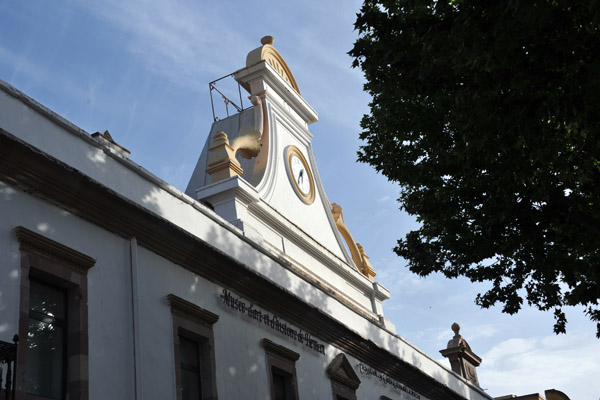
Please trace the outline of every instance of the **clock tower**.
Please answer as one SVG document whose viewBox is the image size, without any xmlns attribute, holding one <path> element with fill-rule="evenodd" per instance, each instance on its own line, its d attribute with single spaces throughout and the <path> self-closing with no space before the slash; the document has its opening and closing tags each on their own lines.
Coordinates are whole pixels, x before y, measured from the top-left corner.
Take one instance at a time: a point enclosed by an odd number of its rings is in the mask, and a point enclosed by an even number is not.
<svg viewBox="0 0 600 400">
<path fill-rule="evenodd" d="M 341 207 L 329 201 L 320 179 L 311 143 L 313 136 L 307 127 L 318 120 L 317 114 L 301 95 L 300 90 L 290 69 L 281 55 L 273 46 L 274 40 L 270 35 L 261 38 L 261 46 L 248 53 L 245 66 L 231 75 L 248 94 L 253 107 L 214 122 L 207 140 L 187 188 L 186 193 L 212 209 L 226 221 L 239 229 L 249 241 L 265 249 L 280 261 L 282 268 L 288 268 L 361 314 L 389 330 L 395 331 L 393 325 L 383 316 L 382 301 L 389 298 L 388 290 L 375 281 L 375 273 L 363 248 L 357 243 L 344 223 Z M 264 271 L 267 277 L 274 271 Z"/>
</svg>

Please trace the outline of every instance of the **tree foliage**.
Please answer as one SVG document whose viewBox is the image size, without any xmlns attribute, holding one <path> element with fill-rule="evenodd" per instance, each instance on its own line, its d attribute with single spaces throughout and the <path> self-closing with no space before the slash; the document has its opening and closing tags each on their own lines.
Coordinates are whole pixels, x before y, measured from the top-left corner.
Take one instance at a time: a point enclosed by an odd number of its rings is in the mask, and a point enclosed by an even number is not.
<svg viewBox="0 0 600 400">
<path fill-rule="evenodd" d="M 515 314 L 525 301 L 543 311 L 554 311 L 556 333 L 565 332 L 566 320 L 563 307 L 581 305 L 600 330 L 600 68 L 600 5 L 595 1 L 520 1 L 440 0 L 424 1 L 395 0 L 365 1 L 355 23 L 359 35 L 350 54 L 366 76 L 365 90 L 371 95 L 370 114 L 363 117 L 359 158 L 402 187 L 400 201 L 404 210 L 417 217 L 422 226 L 399 241 L 395 251 L 407 260 L 411 271 L 423 276 L 439 271 L 449 278 L 464 276 L 475 282 L 491 281 L 491 289 L 477 296 L 476 303 L 485 308 L 500 302 L 504 312 Z"/>
</svg>

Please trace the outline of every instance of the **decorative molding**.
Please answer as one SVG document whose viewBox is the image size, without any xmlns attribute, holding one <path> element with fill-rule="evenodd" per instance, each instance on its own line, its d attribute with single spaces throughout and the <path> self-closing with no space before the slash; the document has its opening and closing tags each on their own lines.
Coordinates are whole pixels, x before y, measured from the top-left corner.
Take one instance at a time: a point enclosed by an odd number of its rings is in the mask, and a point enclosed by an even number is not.
<svg viewBox="0 0 600 400">
<path fill-rule="evenodd" d="M 282 56 L 273 46 L 274 40 L 273 36 L 264 36 L 261 40 L 262 46 L 253 50 L 247 55 L 246 62 L 246 67 L 250 67 L 263 60 L 269 63 L 286 82 L 300 95 L 300 91 L 294 77 Z"/>
<path fill-rule="evenodd" d="M 246 208 L 251 204 L 258 202 L 260 198 L 255 188 L 240 176 L 239 176 L 226 179 L 217 183 L 202 187 L 196 190 L 196 196 L 199 201 L 207 201 L 212 205 L 215 210 L 218 205 L 235 200 L 240 202 Z M 222 218 L 227 219 L 226 217 L 221 215 Z"/>
<path fill-rule="evenodd" d="M 360 386 L 361 382 L 345 355 L 341 352 L 331 361 L 326 370 L 329 377 L 334 381 L 355 391 Z"/>
<path fill-rule="evenodd" d="M 336 240 L 339 246 L 343 253 L 345 260 L 347 264 L 351 265 L 353 264 L 351 256 L 345 244 L 344 240 L 338 230 L 332 215 L 330 212 L 326 213 L 329 224 L 335 235 Z M 323 207 L 327 209 L 331 206 L 327 195 L 324 188 L 320 177 L 318 168 L 314 168 L 315 183 L 320 196 L 319 196 Z M 310 144 L 309 147 L 309 153 L 308 151 L 309 159 L 311 164 L 316 166 L 315 152 Z M 352 266 L 357 269 L 359 267 Z"/>
<path fill-rule="evenodd" d="M 286 399 L 299 399 L 295 363 L 299 358 L 299 354 L 292 351 L 282 346 L 276 344 L 265 338 L 261 342 L 265 349 L 265 353 L 267 364 L 269 379 L 271 396 L 272 400 L 276 398 L 275 386 L 274 381 L 275 369 L 279 370 L 277 375 L 283 375 L 286 395 Z"/>
<path fill-rule="evenodd" d="M 213 146 L 208 149 L 208 159 L 206 171 L 211 177 L 211 182 L 214 183 L 243 173 L 243 170 L 240 164 L 235 157 L 235 150 L 231 147 L 226 133 L 222 131 L 217 131 L 213 139 Z"/>
<path fill-rule="evenodd" d="M 266 352 L 270 353 L 273 355 L 283 358 L 292 362 L 296 362 L 299 358 L 300 354 L 289 349 L 281 345 L 277 344 L 266 338 L 263 338 L 261 341 L 262 346 L 264 347 Z"/>
<path fill-rule="evenodd" d="M 219 320 L 219 315 L 215 314 L 196 305 L 173 294 L 166 295 L 166 297 L 171 307 L 172 313 L 180 315 L 187 318 L 210 325 L 214 324 Z"/>
<path fill-rule="evenodd" d="M 269 101 L 269 106 L 273 104 L 280 106 L 289 111 L 294 111 L 294 118 L 300 118 L 303 124 L 310 124 L 318 121 L 318 114 L 284 79 L 265 59 L 252 66 L 240 69 L 234 73 L 234 77 L 240 84 L 244 88 L 253 95 L 258 95 L 265 92 L 265 98 Z"/>
<path fill-rule="evenodd" d="M 463 400 L 464 397 L 403 359 L 397 357 L 370 340 L 364 338 L 322 310 L 306 302 L 247 267 L 242 263 L 163 218 L 113 191 L 68 165 L 26 143 L 0 128 L 0 180 L 18 189 L 56 205 L 87 221 L 124 237 L 136 237 L 139 245 L 148 249 L 160 256 L 222 286 L 228 287 L 262 307 L 283 317 L 365 364 L 376 365 L 382 372 L 406 385 L 431 400 Z M 464 380 L 465 384 L 481 395 L 490 398 L 485 392 Z M 279 299 L 275 304 L 273 298 Z"/>
<path fill-rule="evenodd" d="M 267 224 L 279 234 L 284 236 L 290 241 L 336 273 L 364 292 L 371 294 L 373 287 L 372 283 L 365 281 L 364 275 L 355 273 L 360 272 L 357 267 L 349 263 L 344 259 L 336 255 L 329 249 L 318 242 L 310 235 L 291 222 L 291 221 L 280 214 L 270 205 L 263 201 L 257 201 L 249 206 L 249 210 L 254 218 L 269 223 Z"/>
<path fill-rule="evenodd" d="M 365 251 L 363 247 L 360 243 L 356 243 L 356 247 L 357 245 L 362 260 L 361 271 L 364 275 L 368 277 L 372 282 L 374 282 L 374 278 L 376 274 L 372 265 L 369 260 L 369 257 L 367 256 Z"/>
<path fill-rule="evenodd" d="M 93 267 L 96 261 L 92 258 L 86 255 L 61 244 L 21 226 L 14 228 L 14 232 L 20 244 L 21 251 L 32 251 L 47 257 L 52 258 L 81 274 L 86 275 L 89 269 Z"/>
<path fill-rule="evenodd" d="M 350 250 L 354 264 L 358 267 L 361 273 L 367 277 L 373 282 L 376 274 L 363 248 L 360 244 L 356 243 L 349 230 L 345 224 L 343 218 L 342 208 L 338 204 L 334 203 L 330 205 L 330 210 L 336 225 L 339 231 L 346 242 Z"/>
<path fill-rule="evenodd" d="M 253 95 L 250 100 L 253 105 L 254 122 L 254 126 L 248 125 L 244 125 L 238 130 L 237 135 L 231 142 L 231 146 L 234 150 L 234 154 L 239 154 L 242 158 L 251 159 L 257 157 L 261 149 L 263 132 L 267 131 L 266 124 L 263 124 L 263 102 L 259 96 Z"/>
</svg>

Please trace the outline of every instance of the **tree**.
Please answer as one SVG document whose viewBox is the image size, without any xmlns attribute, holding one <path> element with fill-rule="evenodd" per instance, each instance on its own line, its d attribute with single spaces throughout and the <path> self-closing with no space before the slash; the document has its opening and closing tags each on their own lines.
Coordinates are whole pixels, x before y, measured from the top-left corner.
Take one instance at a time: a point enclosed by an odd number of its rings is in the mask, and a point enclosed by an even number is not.
<svg viewBox="0 0 600 400">
<path fill-rule="evenodd" d="M 500 303 L 506 313 L 515 314 L 525 301 L 543 311 L 554 311 L 556 333 L 566 332 L 565 306 L 581 305 L 600 333 L 600 62 L 600 2 L 544 0 L 528 2 L 515 0 L 507 2 L 471 0 L 365 0 L 355 24 L 359 34 L 350 55 L 354 58 L 353 66 L 361 68 L 366 78 L 365 90 L 371 95 L 370 114 L 363 117 L 359 161 L 366 162 L 401 187 L 401 207 L 421 223 L 420 229 L 411 232 L 398 242 L 395 252 L 407 260 L 410 270 L 422 276 L 439 271 L 449 278 L 464 276 L 474 282 L 490 281 L 490 290 L 477 296 L 476 303 L 485 308 Z"/>
</svg>

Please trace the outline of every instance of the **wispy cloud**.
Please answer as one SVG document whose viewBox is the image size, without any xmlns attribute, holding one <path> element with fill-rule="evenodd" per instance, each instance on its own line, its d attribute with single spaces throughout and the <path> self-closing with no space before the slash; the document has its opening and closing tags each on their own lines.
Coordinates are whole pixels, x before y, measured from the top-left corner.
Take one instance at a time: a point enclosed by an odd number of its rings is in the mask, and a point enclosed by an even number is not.
<svg viewBox="0 0 600 400">
<path fill-rule="evenodd" d="M 386 195 L 382 197 L 377 200 L 380 203 L 384 203 L 388 202 L 391 198 L 391 196 L 387 195 Z"/>
<path fill-rule="evenodd" d="M 439 285 L 438 281 L 421 277 L 409 271 L 408 269 L 400 265 L 405 261 L 398 257 L 393 258 L 389 257 L 384 257 L 380 258 L 375 256 L 371 260 L 373 264 L 377 266 L 377 280 L 385 285 L 393 294 L 405 296 L 409 296 L 417 294 L 424 295 L 435 291 Z"/>
<path fill-rule="evenodd" d="M 208 73 L 216 78 L 225 71 L 230 71 L 232 63 L 230 54 L 243 54 L 249 50 L 247 39 L 237 37 L 236 31 L 228 29 L 220 18 L 213 18 L 214 11 L 210 3 L 178 2 L 149 2 L 141 0 L 131 0 L 124 2 L 117 0 L 109 0 L 101 2 L 80 2 L 81 6 L 89 9 L 97 17 L 111 24 L 115 29 L 126 33 L 129 51 L 137 55 L 148 70 L 161 75 L 180 85 L 205 90 L 206 82 L 197 78 L 201 74 Z M 214 50 L 223 46 L 229 48 L 228 52 Z"/>
<path fill-rule="evenodd" d="M 65 95 L 83 102 L 88 97 L 88 93 L 76 85 L 70 80 L 65 78 L 60 75 L 48 70 L 43 66 L 33 63 L 29 58 L 18 52 L 13 51 L 0 43 L 0 63 L 6 63 L 7 66 L 12 67 L 12 75 L 8 78 L 9 83 L 20 82 L 19 89 L 25 91 L 29 90 L 29 86 L 41 86 L 45 88 L 56 86 L 60 86 Z"/>
<path fill-rule="evenodd" d="M 200 91 L 206 91 L 206 75 L 213 79 L 244 66 L 245 53 L 259 46 L 258 38 L 265 34 L 282 35 L 282 40 L 275 43 L 276 48 L 281 42 L 284 57 L 289 54 L 288 62 L 300 85 L 303 93 L 315 108 L 322 110 L 332 109 L 327 117 L 340 127 L 345 127 L 344 132 L 352 128 L 352 137 L 356 136 L 358 121 L 366 109 L 367 97 L 360 92 L 363 82 L 361 74 L 350 68 L 351 60 L 342 44 L 348 45 L 348 36 L 352 37 L 353 21 L 349 19 L 342 24 L 338 21 L 334 26 L 324 19 L 332 13 L 323 12 L 324 3 L 316 1 L 299 3 L 293 7 L 283 4 L 260 1 L 249 3 L 234 2 L 229 6 L 217 3 L 188 1 L 162 2 L 105 0 L 101 2 L 89 2 L 79 1 L 75 3 L 120 33 L 129 51 L 137 57 L 147 70 L 164 77 L 175 84 Z M 350 2 L 345 7 L 354 10 L 358 9 L 358 3 Z M 347 99 L 343 104 L 331 100 L 343 95 Z M 255 8 L 264 8 L 257 21 Z M 255 14 L 252 21 L 247 21 L 246 14 Z M 338 15 L 354 16 L 354 12 L 338 13 Z M 349 105 L 355 111 L 347 113 Z M 356 98 L 356 92 L 361 93 L 361 98 Z M 340 32 L 339 25 L 346 28 Z M 339 3 L 331 6 L 337 8 Z M 337 71 L 333 76 L 331 70 Z"/>
<path fill-rule="evenodd" d="M 555 388 L 564 392 L 572 399 L 596 399 L 600 393 L 600 382 L 595 375 L 600 367 L 599 357 L 600 351 L 600 342 L 591 335 L 573 333 L 568 336 L 553 336 L 526 338 L 512 338 L 504 341 L 495 346 L 482 357 L 484 361 L 479 370 L 479 377 L 482 384 L 492 395 L 540 393 L 547 389 Z"/>
<path fill-rule="evenodd" d="M 497 324 L 487 323 L 482 324 L 472 325 L 467 325 L 466 327 L 469 333 L 469 340 L 474 341 L 481 338 L 488 338 L 496 336 L 499 332 Z"/>
</svg>

